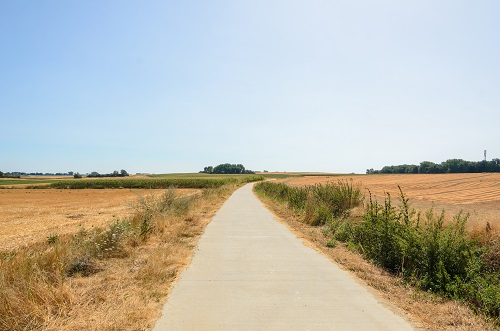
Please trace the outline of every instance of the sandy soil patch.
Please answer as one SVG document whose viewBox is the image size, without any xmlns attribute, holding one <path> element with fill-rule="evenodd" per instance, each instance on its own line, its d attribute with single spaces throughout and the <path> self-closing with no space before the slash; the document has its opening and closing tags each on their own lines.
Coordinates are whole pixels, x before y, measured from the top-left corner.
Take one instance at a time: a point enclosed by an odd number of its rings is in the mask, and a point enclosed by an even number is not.
<svg viewBox="0 0 500 331">
<path fill-rule="evenodd" d="M 161 194 L 166 190 L 141 190 L 111 189 L 95 190 L 89 189 L 83 190 L 29 189 L 1 189 L 0 194 L 0 248 L 11 248 L 23 245 L 28 245 L 46 238 L 52 234 L 63 234 L 76 232 L 83 228 L 87 229 L 96 226 L 101 226 L 108 223 L 129 216 L 134 210 L 131 205 L 142 195 Z M 194 194 L 200 190 L 186 189 L 177 190 L 178 195 Z"/>
</svg>

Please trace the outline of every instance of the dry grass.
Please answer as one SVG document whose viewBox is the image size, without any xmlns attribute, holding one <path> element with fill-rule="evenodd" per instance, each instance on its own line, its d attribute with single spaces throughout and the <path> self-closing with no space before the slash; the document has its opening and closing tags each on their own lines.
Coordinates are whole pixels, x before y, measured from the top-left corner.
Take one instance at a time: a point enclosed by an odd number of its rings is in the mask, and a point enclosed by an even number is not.
<svg viewBox="0 0 500 331">
<path fill-rule="evenodd" d="M 121 249 L 115 254 L 91 260 L 92 272 L 86 275 L 80 272 L 70 276 L 63 271 L 61 257 L 71 253 L 74 248 L 74 236 L 61 236 L 59 240 L 51 244 L 44 242 L 17 249 L 15 255 L 4 254 L 0 262 L 0 330 L 149 330 L 159 316 L 164 302 L 177 275 L 189 262 L 198 238 L 215 213 L 235 187 L 226 187 L 216 190 L 203 191 L 203 197 L 198 195 L 190 200 L 191 207 L 180 212 L 156 213 L 153 218 L 155 226 L 145 241 L 135 237 L 128 239 Z M 151 197 L 140 203 L 154 203 L 155 198 Z M 132 216 L 131 222 L 140 221 Z M 37 266 L 30 262 L 36 261 Z"/>
<path fill-rule="evenodd" d="M 365 260 L 358 254 L 350 250 L 343 243 L 337 243 L 336 247 L 330 248 L 326 246 L 327 238 L 321 232 L 322 228 L 307 225 L 301 222 L 301 216 L 292 213 L 288 208 L 269 199 L 260 197 L 268 208 L 275 214 L 277 219 L 289 227 L 298 237 L 302 238 L 305 244 L 320 252 L 352 274 L 373 291 L 391 309 L 407 317 L 417 329 L 424 330 L 449 331 L 486 331 L 498 329 L 481 316 L 475 315 L 471 309 L 464 305 L 455 301 L 441 298 L 406 285 L 401 279 L 392 275 L 380 268 Z"/>
<path fill-rule="evenodd" d="M 138 196 L 151 194 L 156 195 L 161 194 L 165 190 L 128 190 L 122 189 L 84 190 L 60 190 L 48 189 L 42 190 L 12 189 L 1 189 L 0 194 L 0 249 L 12 248 L 31 244 L 45 239 L 52 234 L 67 234 L 94 227 L 102 226 L 114 220 L 130 216 L 134 211 L 130 204 L 138 198 Z M 200 190 L 182 189 L 177 191 L 177 195 L 193 194 Z"/>
</svg>

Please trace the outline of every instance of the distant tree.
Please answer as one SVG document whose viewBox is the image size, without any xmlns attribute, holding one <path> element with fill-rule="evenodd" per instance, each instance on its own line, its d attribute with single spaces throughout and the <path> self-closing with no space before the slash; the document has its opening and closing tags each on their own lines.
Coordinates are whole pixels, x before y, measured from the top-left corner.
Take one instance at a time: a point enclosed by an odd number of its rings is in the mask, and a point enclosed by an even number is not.
<svg viewBox="0 0 500 331">
<path fill-rule="evenodd" d="M 120 176 L 123 177 L 129 176 L 128 172 L 126 170 L 122 169 L 120 172 Z"/>
<path fill-rule="evenodd" d="M 81 174 L 77 172 L 78 173 L 74 173 L 73 177 L 76 179 L 78 179 L 82 178 L 82 175 Z"/>
<path fill-rule="evenodd" d="M 437 164 L 429 161 L 423 161 L 422 163 L 421 161 L 419 168 L 418 173 L 425 174 L 434 174 L 443 172 L 441 170 L 441 169 L 440 165 Z"/>
<path fill-rule="evenodd" d="M 0 172 L 0 178 L 3 178 L 4 176 L 4 174 L 1 170 Z"/>
<path fill-rule="evenodd" d="M 213 172 L 213 166 L 209 166 L 205 167 L 203 171 L 202 171 L 203 173 L 212 174 Z"/>
<path fill-rule="evenodd" d="M 488 161 L 484 160 L 476 163 L 477 167 L 477 172 L 486 172 L 487 170 L 487 165 Z"/>
<path fill-rule="evenodd" d="M 245 169 L 243 165 L 239 164 L 234 164 L 224 163 L 226 164 L 221 164 L 217 166 L 213 169 L 213 173 L 216 174 L 241 174 L 245 172 Z"/>
<path fill-rule="evenodd" d="M 255 172 L 250 170 L 246 170 L 244 166 L 241 164 L 232 164 L 226 163 L 224 164 L 219 164 L 218 166 L 214 167 L 211 166 L 205 167 L 203 171 L 201 171 L 202 173 L 225 174 L 254 174 Z"/>
<path fill-rule="evenodd" d="M 490 171 L 493 172 L 500 172 L 500 159 L 496 158 L 494 158 L 489 162 L 490 164 Z"/>
<path fill-rule="evenodd" d="M 0 177 L 5 178 L 21 178 L 21 175 L 25 175 L 25 173 L 17 172 L 5 172 L 7 173 L 2 173 L 2 177 L 1 175 Z"/>
</svg>

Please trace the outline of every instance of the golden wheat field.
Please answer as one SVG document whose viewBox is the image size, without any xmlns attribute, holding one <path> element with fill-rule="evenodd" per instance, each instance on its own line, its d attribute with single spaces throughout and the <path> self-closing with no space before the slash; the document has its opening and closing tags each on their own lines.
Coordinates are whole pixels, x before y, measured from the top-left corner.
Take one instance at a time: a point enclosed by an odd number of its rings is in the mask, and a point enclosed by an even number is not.
<svg viewBox="0 0 500 331">
<path fill-rule="evenodd" d="M 44 239 L 53 234 L 64 234 L 76 232 L 83 228 L 88 229 L 92 227 L 104 225 L 118 219 L 129 216 L 134 210 L 133 205 L 141 196 L 152 194 L 161 194 L 166 190 L 146 190 L 106 189 L 66 190 L 44 189 L 0 189 L 0 248 L 12 248 L 23 245 L 28 245 Z M 198 191 L 193 189 L 180 189 L 175 192 L 180 195 L 192 194 Z"/>
<path fill-rule="evenodd" d="M 384 197 L 385 192 L 390 193 L 392 199 L 396 200 L 399 196 L 398 184 L 410 200 L 415 208 L 424 211 L 432 207 L 438 212 L 444 208 L 449 218 L 461 210 L 470 213 L 469 229 L 480 229 L 486 226 L 486 222 L 490 223 L 493 228 L 500 228 L 500 173 L 478 173 L 476 174 L 411 174 L 332 176 L 317 176 L 290 178 L 281 181 L 298 186 L 352 179 L 354 183 L 359 183 L 365 195 L 369 195 L 368 190 L 380 200 Z"/>
</svg>

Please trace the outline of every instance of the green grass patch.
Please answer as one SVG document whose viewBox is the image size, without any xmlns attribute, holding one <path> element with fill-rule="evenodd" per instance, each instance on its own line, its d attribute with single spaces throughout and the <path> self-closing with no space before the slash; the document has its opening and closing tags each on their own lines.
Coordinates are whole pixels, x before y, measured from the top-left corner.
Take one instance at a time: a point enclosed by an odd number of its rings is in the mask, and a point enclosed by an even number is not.
<svg viewBox="0 0 500 331">
<path fill-rule="evenodd" d="M 0 185 L 15 185 L 26 184 L 30 185 L 41 184 L 45 184 L 54 182 L 54 180 L 43 180 L 25 179 L 4 179 L 0 180 Z"/>
</svg>

